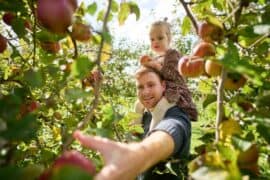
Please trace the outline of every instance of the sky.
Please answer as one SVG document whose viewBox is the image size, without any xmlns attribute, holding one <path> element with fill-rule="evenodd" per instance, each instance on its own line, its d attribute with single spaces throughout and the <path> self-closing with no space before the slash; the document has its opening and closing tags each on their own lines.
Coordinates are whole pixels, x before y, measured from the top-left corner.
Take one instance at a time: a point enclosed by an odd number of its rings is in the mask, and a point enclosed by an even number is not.
<svg viewBox="0 0 270 180">
<path fill-rule="evenodd" d="M 117 32 L 119 37 L 127 37 L 132 41 L 136 41 L 145 43 L 149 43 L 148 31 L 151 24 L 153 22 L 157 20 L 162 20 L 166 17 L 167 17 L 169 21 L 173 18 L 172 15 L 171 11 L 172 11 L 175 0 L 138 0 L 137 3 L 140 9 L 140 18 L 137 22 L 135 15 L 130 15 L 123 26 L 118 26 L 118 25 L 117 21 L 113 26 L 116 31 Z"/>
<path fill-rule="evenodd" d="M 182 9 L 182 7 L 177 0 L 135 0 L 135 1 L 140 9 L 140 18 L 137 22 L 134 14 L 129 15 L 123 26 L 119 26 L 117 19 L 109 23 L 111 32 L 116 39 L 121 39 L 126 38 L 131 42 L 144 43 L 149 46 L 149 42 L 148 31 L 151 23 L 157 20 L 163 20 L 166 16 L 169 22 L 174 18 L 175 14 L 173 15 L 171 11 L 174 9 L 174 5 L 177 5 L 177 8 Z M 93 2 L 97 2 L 99 8 L 102 7 L 102 1 L 86 0 L 79 0 L 79 2 L 84 1 L 85 5 L 90 4 Z M 91 25 L 95 26 L 96 20 L 91 17 L 88 17 L 87 20 Z M 103 9 L 104 7 L 104 2 L 108 1 L 103 1 Z M 179 12 L 183 14 L 183 11 L 179 11 Z M 117 0 L 117 2 L 122 2 L 119 0 Z"/>
</svg>

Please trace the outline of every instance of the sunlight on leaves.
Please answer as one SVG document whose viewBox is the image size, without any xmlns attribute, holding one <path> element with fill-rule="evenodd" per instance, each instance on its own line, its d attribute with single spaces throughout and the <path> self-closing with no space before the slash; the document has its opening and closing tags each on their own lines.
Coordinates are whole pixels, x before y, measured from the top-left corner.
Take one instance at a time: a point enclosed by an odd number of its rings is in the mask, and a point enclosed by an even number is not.
<svg viewBox="0 0 270 180">
<path fill-rule="evenodd" d="M 123 25 L 127 18 L 130 13 L 131 10 L 130 9 L 129 3 L 123 2 L 120 4 L 120 11 L 118 15 L 118 21 L 120 26 Z"/>
<path fill-rule="evenodd" d="M 112 48 L 110 44 L 106 43 L 105 42 L 102 49 L 101 58 L 102 63 L 103 62 L 107 61 L 111 58 Z"/>
</svg>

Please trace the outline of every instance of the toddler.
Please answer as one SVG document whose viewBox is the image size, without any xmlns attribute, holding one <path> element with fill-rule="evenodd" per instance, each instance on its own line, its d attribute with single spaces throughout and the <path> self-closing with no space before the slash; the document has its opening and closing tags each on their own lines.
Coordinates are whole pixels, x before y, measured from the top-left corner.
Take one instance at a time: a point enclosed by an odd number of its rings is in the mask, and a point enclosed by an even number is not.
<svg viewBox="0 0 270 180">
<path fill-rule="evenodd" d="M 178 64 L 178 60 L 180 59 L 181 55 L 177 50 L 170 48 L 171 38 L 170 24 L 166 20 L 154 22 L 151 26 L 150 31 L 150 35 L 149 33 L 151 44 L 151 48 L 157 56 L 153 58 L 146 55 L 141 57 L 140 61 L 141 65 L 153 68 L 161 72 L 166 82 L 165 96 L 169 103 L 175 103 L 187 113 L 189 117 L 192 121 L 197 121 L 197 111 L 195 105 L 192 100 L 191 93 L 187 87 L 184 79 L 178 72 L 177 68 Z M 143 105 L 137 101 L 135 105 L 135 111 L 138 113 L 143 113 L 144 109 Z"/>
</svg>

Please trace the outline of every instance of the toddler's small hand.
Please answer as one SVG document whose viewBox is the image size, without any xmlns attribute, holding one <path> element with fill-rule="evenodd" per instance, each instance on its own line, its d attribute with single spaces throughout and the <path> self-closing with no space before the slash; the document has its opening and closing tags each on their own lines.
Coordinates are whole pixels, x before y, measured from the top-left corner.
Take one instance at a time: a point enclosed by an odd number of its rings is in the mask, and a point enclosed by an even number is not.
<svg viewBox="0 0 270 180">
<path fill-rule="evenodd" d="M 162 65 L 158 62 L 153 60 L 154 61 L 149 61 L 142 65 L 144 66 L 156 69 L 157 70 L 161 70 L 162 69 Z"/>
</svg>

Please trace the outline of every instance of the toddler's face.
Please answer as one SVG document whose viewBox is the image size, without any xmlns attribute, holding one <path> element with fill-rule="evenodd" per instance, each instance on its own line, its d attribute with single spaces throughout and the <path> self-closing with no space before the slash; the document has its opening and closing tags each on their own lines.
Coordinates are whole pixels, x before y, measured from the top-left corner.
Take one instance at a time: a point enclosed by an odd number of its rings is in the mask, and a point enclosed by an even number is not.
<svg viewBox="0 0 270 180">
<path fill-rule="evenodd" d="M 164 55 L 165 53 L 169 48 L 169 44 L 170 42 L 168 37 L 166 33 L 166 28 L 163 26 L 155 26 L 151 29 L 150 33 L 151 49 L 155 52 L 160 55 Z"/>
</svg>

